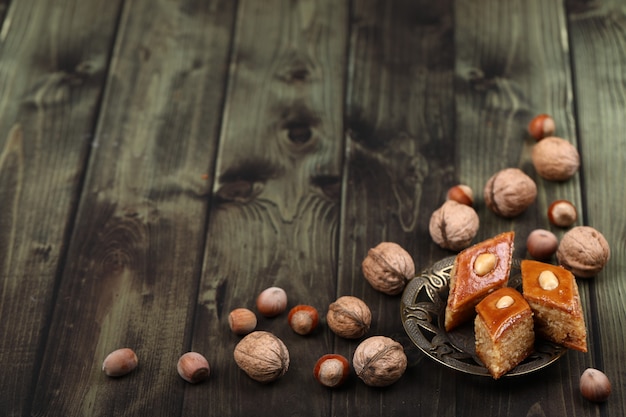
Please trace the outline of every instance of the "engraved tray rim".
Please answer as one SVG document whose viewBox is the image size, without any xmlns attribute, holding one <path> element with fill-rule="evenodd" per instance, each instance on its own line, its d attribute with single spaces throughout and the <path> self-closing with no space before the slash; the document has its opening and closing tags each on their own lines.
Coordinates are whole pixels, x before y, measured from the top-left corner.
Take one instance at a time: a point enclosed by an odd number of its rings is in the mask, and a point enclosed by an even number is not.
<svg viewBox="0 0 626 417">
<path fill-rule="evenodd" d="M 473 328 L 470 324 L 454 330 L 449 333 L 445 331 L 443 324 L 448 292 L 449 276 L 456 256 L 450 256 L 436 262 L 409 281 L 402 295 L 401 302 L 401 317 L 405 331 L 411 340 L 426 356 L 447 367 L 467 374 L 491 377 L 490 373 L 477 357 L 473 348 L 466 348 L 474 341 Z M 505 374 L 504 377 L 520 376 L 535 372 L 555 362 L 567 352 L 568 348 L 537 338 L 534 352 L 515 368 Z M 512 262 L 509 286 L 520 289 L 521 283 L 520 259 L 514 258 Z"/>
</svg>

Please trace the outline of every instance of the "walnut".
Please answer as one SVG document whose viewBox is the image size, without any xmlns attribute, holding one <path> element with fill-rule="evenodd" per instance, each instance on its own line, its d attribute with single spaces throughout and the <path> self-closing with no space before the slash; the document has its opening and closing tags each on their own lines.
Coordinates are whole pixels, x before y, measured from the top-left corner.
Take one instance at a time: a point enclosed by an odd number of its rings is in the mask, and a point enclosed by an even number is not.
<svg viewBox="0 0 626 417">
<path fill-rule="evenodd" d="M 360 299 L 353 296 L 343 296 L 338 298 L 335 302 L 331 303 L 326 317 L 327 323 L 330 329 L 339 336 L 350 339 L 356 339 L 362 336 L 368 332 L 370 327 L 372 318 L 370 308 Z"/>
<path fill-rule="evenodd" d="M 608 243 L 603 235 L 591 226 L 578 226 L 571 229 L 563 235 L 556 254 L 559 263 L 564 267 L 572 272 L 576 276 L 582 278 L 589 278 L 599 273 L 603 268 L 610 257 L 610 249 Z"/>
<path fill-rule="evenodd" d="M 484 189 L 484 198 L 486 206 L 497 215 L 506 218 L 512 218 L 522 213 L 535 201 L 537 194 L 537 188 L 535 182 L 521 170 L 517 168 L 506 168 L 498 172 L 488 179 Z"/>
<path fill-rule="evenodd" d="M 452 200 L 448 200 L 438 209 L 432 213 L 429 224 L 429 230 L 431 237 L 436 244 L 443 248 L 455 251 L 459 251 L 468 247 L 478 232 L 479 226 L 479 218 L 475 210 L 471 207 Z"/>
<path fill-rule="evenodd" d="M 387 386 L 397 381 L 405 372 L 407 365 L 407 358 L 405 353 L 401 344 L 388 337 L 382 336 L 373 336 L 366 339 L 359 344 L 354 352 L 353 361 L 353 367 L 358 377 L 366 384 L 370 386 L 379 387 Z"/>
<path fill-rule="evenodd" d="M 254 331 L 243 338 L 236 346 L 234 352 L 234 359 L 237 364 L 248 376 L 257 381 L 264 383 L 274 381 L 286 373 L 288 369 L 290 360 L 287 348 L 281 340 L 271 333 L 264 331 Z"/>
<path fill-rule="evenodd" d="M 545 179 L 553 181 L 563 181 L 572 177 L 577 171 L 580 165 L 580 158 L 576 147 L 564 139 L 552 136 L 543 139 L 534 145 L 532 151 L 532 158 L 533 164 L 538 174 Z"/>
<path fill-rule="evenodd" d="M 381 292 L 391 295 L 397 295 L 403 291 L 407 283 L 415 274 L 415 266 L 412 258 L 409 253 L 398 244 L 391 242 L 382 242 L 375 247 L 369 250 L 367 256 L 362 263 L 362 270 L 366 279 L 373 288 Z"/>
</svg>

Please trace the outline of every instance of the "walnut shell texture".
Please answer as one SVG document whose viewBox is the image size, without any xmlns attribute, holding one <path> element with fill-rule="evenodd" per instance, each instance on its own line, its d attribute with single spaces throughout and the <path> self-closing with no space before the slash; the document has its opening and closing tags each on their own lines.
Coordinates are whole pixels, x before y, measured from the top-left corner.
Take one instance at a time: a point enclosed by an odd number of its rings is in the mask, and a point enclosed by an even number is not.
<svg viewBox="0 0 626 417">
<path fill-rule="evenodd" d="M 468 247 L 478 232 L 479 226 L 479 217 L 475 210 L 470 206 L 458 203 L 449 199 L 441 207 L 434 211 L 430 218 L 429 227 L 429 232 L 434 242 L 444 249 L 448 249 L 454 251 L 459 251 Z"/>
<path fill-rule="evenodd" d="M 578 226 L 571 229 L 563 235 L 556 254 L 559 263 L 564 267 L 572 272 L 576 276 L 582 278 L 590 278 L 596 275 L 604 268 L 610 257 L 610 247 L 604 236 L 594 228 L 589 226 Z"/>
<path fill-rule="evenodd" d="M 543 139 L 533 146 L 531 157 L 536 171 L 542 178 L 553 181 L 563 181 L 572 177 L 578 171 L 580 164 L 580 157 L 576 147 L 566 140 L 562 138 L 552 136 Z"/>
<path fill-rule="evenodd" d="M 522 213 L 535 201 L 537 194 L 537 188 L 534 180 L 518 168 L 506 168 L 498 172 L 488 179 L 484 189 L 484 198 L 486 206 L 497 215 L 506 218 L 512 218 Z"/>
<path fill-rule="evenodd" d="M 367 256 L 362 263 L 362 270 L 366 279 L 373 288 L 381 292 L 391 295 L 397 295 L 403 291 L 407 283 L 415 274 L 415 267 L 414 262 L 410 254 L 398 244 L 391 242 L 382 242 L 375 247 L 369 250 Z"/>
<path fill-rule="evenodd" d="M 382 387 L 390 385 L 398 380 L 405 372 L 407 365 L 407 357 L 401 344 L 388 337 L 382 336 L 372 336 L 362 341 L 357 347 L 353 356 L 353 367 L 358 377 L 367 385 L 377 387 Z"/>
<path fill-rule="evenodd" d="M 328 327 L 338 336 L 350 339 L 356 339 L 361 337 L 369 331 L 372 318 L 371 311 L 364 301 L 354 296 L 341 296 L 334 302 L 330 304 L 326 318 Z"/>
<path fill-rule="evenodd" d="M 289 365 L 290 359 L 288 350 L 284 343 L 276 336 L 269 332 L 263 331 L 254 331 L 243 338 L 236 346 L 234 350 L 234 359 L 238 366 L 249 376 L 253 379 L 260 382 L 267 383 L 276 380 L 287 372 Z"/>
</svg>

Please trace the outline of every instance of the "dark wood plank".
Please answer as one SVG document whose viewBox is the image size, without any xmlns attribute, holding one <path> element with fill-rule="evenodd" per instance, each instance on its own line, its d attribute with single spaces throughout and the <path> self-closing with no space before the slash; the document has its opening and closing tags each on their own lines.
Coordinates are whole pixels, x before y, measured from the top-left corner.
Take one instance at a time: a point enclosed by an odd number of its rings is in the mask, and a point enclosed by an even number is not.
<svg viewBox="0 0 626 417">
<path fill-rule="evenodd" d="M 623 148 L 626 10 L 620 0 L 573 0 L 317 1 L 136 0 L 127 2 L 0 0 L 0 317 L 0 367 L 0 415 L 262 415 L 624 416 L 623 283 L 620 276 L 624 261 L 623 166 L 619 149 Z M 580 210 L 579 224 L 590 224 L 603 232 L 614 249 L 608 267 L 594 279 L 580 282 L 589 330 L 589 354 L 570 352 L 555 364 L 533 375 L 494 381 L 450 371 L 424 356 L 409 342 L 399 320 L 399 298 L 378 293 L 362 278 L 361 263 L 369 248 L 384 240 L 397 241 L 413 255 L 418 270 L 451 253 L 437 247 L 428 237 L 428 217 L 443 200 L 448 187 L 461 181 L 473 186 L 482 227 L 476 241 L 511 228 L 517 232 L 516 257 L 526 257 L 525 238 L 532 228 L 550 228 L 560 236 L 566 231 L 549 226 L 545 209 L 557 197 L 572 200 Z M 324 353 L 340 352 L 350 359 L 358 342 L 334 337 L 323 319 L 330 301 L 343 294 L 359 295 L 371 306 L 375 318 L 369 335 L 384 334 L 403 342 L 410 364 L 404 377 L 389 388 L 368 388 L 354 374 L 342 390 L 323 389 L 312 377 L 313 362 Z M 270 285 L 280 285 L 289 293 L 289 308 L 302 302 L 316 306 L 322 315 L 321 327 L 309 337 L 298 336 L 288 328 L 285 314 L 273 319 L 260 318 L 258 329 L 270 330 L 283 339 L 291 352 L 291 368 L 281 380 L 267 385 L 254 382 L 235 366 L 231 352 L 240 338 L 228 331 L 227 314 L 233 307 L 252 307 L 257 293 Z M 581 173 L 568 182 L 553 183 L 538 178 L 529 160 L 534 141 L 525 133 L 528 120 L 540 111 L 554 115 L 558 134 L 578 145 L 583 159 Z M 540 190 L 537 202 L 523 215 L 510 221 L 496 217 L 484 205 L 481 188 L 495 170 L 516 165 L 534 177 Z M 604 369 L 613 382 L 613 396 L 604 406 L 588 403 L 578 394 L 578 377 L 587 365 Z M 140 368 L 128 377 L 112 380 L 99 371 L 106 352 L 127 345 L 139 351 Z M 176 376 L 175 361 L 188 349 L 204 353 L 212 364 L 211 380 L 192 386 Z"/>
<path fill-rule="evenodd" d="M 621 416 L 626 414 L 626 401 L 623 388 L 626 384 L 623 365 L 626 361 L 624 326 L 626 319 L 623 296 L 626 289 L 623 274 L 626 255 L 624 241 L 626 234 L 626 219 L 624 215 L 624 190 L 623 179 L 626 175 L 622 150 L 626 145 L 626 119 L 626 99 L 624 87 L 626 72 L 626 9 L 622 1 L 585 2 L 571 0 L 568 4 L 573 63 L 576 70 L 574 74 L 577 115 L 585 188 L 584 199 L 586 224 L 595 227 L 605 236 L 611 248 L 611 258 L 605 269 L 594 278 L 583 284 L 589 287 L 596 299 L 596 313 L 592 318 L 592 335 L 596 343 L 592 352 L 593 366 L 606 372 L 613 384 L 614 394 L 604 406 L 600 407 L 590 404 L 584 405 L 595 413 L 598 409 L 606 416 Z"/>
<path fill-rule="evenodd" d="M 9 6 L 9 0 L 0 0 L 0 26 L 1 26 L 3 22 L 6 15 L 7 10 Z"/>
<path fill-rule="evenodd" d="M 334 397 L 333 414 L 340 415 L 397 415 L 417 412 L 421 415 L 438 415 L 441 404 L 434 393 L 443 387 L 442 396 L 449 392 L 436 372 L 426 381 L 422 371 L 432 366 L 411 344 L 402 327 L 400 319 L 400 297 L 386 295 L 376 291 L 365 281 L 360 266 L 369 249 L 383 241 L 393 241 L 406 248 L 413 257 L 418 271 L 432 261 L 448 254 L 432 245 L 428 233 L 428 223 L 431 212 L 441 203 L 446 189 L 457 181 L 454 169 L 454 115 L 453 102 L 454 52 L 452 19 L 453 15 L 452 2 L 400 1 L 355 1 L 353 5 L 353 20 L 350 53 L 347 126 L 349 133 L 349 152 L 340 244 L 340 262 L 338 295 L 354 295 L 366 301 L 375 317 L 369 335 L 386 335 L 404 344 L 411 365 L 402 379 L 387 389 L 370 388 L 357 378 L 350 390 Z M 338 338 L 335 343 L 339 351 L 350 358 L 359 341 L 348 342 Z"/>
<path fill-rule="evenodd" d="M 562 4 L 558 1 L 542 2 L 506 2 L 473 1 L 457 3 L 455 10 L 459 18 L 455 21 L 457 73 L 460 79 L 457 98 L 457 159 L 462 181 L 468 183 L 482 199 L 483 187 L 488 178 L 499 169 L 517 166 L 533 177 L 538 185 L 538 201 L 523 215 L 513 221 L 495 219 L 490 213 L 481 211 L 481 220 L 485 219 L 492 228 L 481 228 L 480 238 L 488 237 L 497 230 L 515 226 L 518 233 L 516 254 L 524 256 L 523 244 L 530 229 L 535 227 L 550 228 L 546 213 L 547 207 L 554 199 L 565 198 L 580 206 L 578 177 L 565 183 L 547 182 L 535 174 L 530 159 L 530 152 L 535 142 L 526 131 L 527 123 L 537 114 L 545 112 L 551 114 L 557 123 L 556 134 L 576 144 L 572 91 L 567 40 L 562 36 L 567 30 Z M 555 228 L 555 233 L 561 234 L 561 230 Z"/>
<path fill-rule="evenodd" d="M 120 1 L 62 1 L 54 2 L 24 0 L 10 2 L 2 3 L 0 9 L 0 113 L 0 298 L 0 368 L 4 370 L 0 383 L 0 409 L 5 416 L 27 416 L 42 354 L 59 271 L 66 251 L 66 238 L 73 221 L 87 156 L 91 148 L 94 125 L 103 89 L 120 6 Z"/>
<path fill-rule="evenodd" d="M 93 142 L 94 148 L 58 295 L 43 365 L 39 376 L 32 415 L 97 416 L 128 415 L 180 415 L 186 383 L 176 374 L 176 363 L 180 355 L 189 349 L 190 332 L 200 274 L 208 196 L 213 168 L 235 5 L 229 1 L 135 1 L 126 3 L 122 15 L 101 116 Z M 101 371 L 102 360 L 111 351 L 121 347 L 132 347 L 139 357 L 139 368 L 132 374 L 120 379 L 107 378 Z"/>
<path fill-rule="evenodd" d="M 455 2 L 455 33 L 457 84 L 456 107 L 456 147 L 460 177 L 480 194 L 478 209 L 481 222 L 478 240 L 512 228 L 516 232 L 516 256 L 526 257 L 525 242 L 529 232 L 539 227 L 553 230 L 559 236 L 565 231 L 549 226 L 546 214 L 549 203 L 558 198 L 569 199 L 583 212 L 580 196 L 580 174 L 564 183 L 547 182 L 536 175 L 530 159 L 530 152 L 535 142 L 526 131 L 527 124 L 534 115 L 544 112 L 552 114 L 557 123 L 557 134 L 576 144 L 569 50 L 564 6 L 560 1 L 527 1 L 502 2 L 488 1 Z M 448 382 L 456 385 L 458 400 L 454 412 L 456 416 L 474 415 L 490 403 L 484 415 L 537 415 L 572 414 L 581 412 L 578 378 L 590 362 L 590 355 L 571 351 L 555 364 L 540 372 L 514 382 L 473 381 L 469 383 L 455 375 Z M 507 167 L 519 167 L 534 178 L 538 188 L 538 199 L 525 213 L 511 220 L 498 218 L 485 207 L 482 192 L 485 182 L 494 172 Z M 588 323 L 594 313 L 593 306 L 587 286 L 582 285 L 581 293 Z M 545 393 L 544 397 L 538 399 L 537 392 Z"/>
<path fill-rule="evenodd" d="M 455 138 L 453 164 L 444 158 L 432 160 L 433 165 L 448 169 L 449 177 L 440 176 L 439 189 L 428 196 L 439 204 L 453 179 L 471 185 L 477 195 L 477 209 L 484 223 L 477 239 L 486 238 L 502 231 L 512 229 L 518 233 L 516 255 L 525 256 L 524 244 L 528 232 L 537 227 L 549 228 L 545 213 L 547 204 L 556 197 L 569 199 L 580 205 L 578 179 L 562 184 L 547 183 L 537 178 L 530 163 L 529 152 L 533 142 L 526 133 L 526 124 L 535 113 L 548 111 L 559 121 L 559 134 L 575 142 L 568 50 L 561 35 L 566 30 L 563 6 L 557 3 L 521 2 L 455 2 L 454 14 L 456 89 L 456 117 L 452 133 Z M 540 384 L 557 402 L 539 402 L 530 395 L 535 379 L 529 378 L 516 381 L 524 388 L 513 388 L 518 384 L 480 380 L 433 367 L 431 363 L 423 362 L 408 371 L 408 375 L 427 375 L 432 384 L 419 390 L 420 405 L 433 407 L 438 415 L 472 415 L 476 413 L 498 415 L 526 415 L 530 412 L 555 412 L 563 407 L 571 411 L 578 406 L 577 385 L 578 372 L 589 360 L 582 354 L 570 353 L 558 366 L 548 370 Z M 487 179 L 498 170 L 510 166 L 521 167 L 537 179 L 540 194 L 536 204 L 525 214 L 514 220 L 499 219 L 485 208 L 482 198 L 482 190 Z M 415 239 L 427 248 L 433 246 L 424 227 Z M 392 222 L 383 220 L 374 223 L 386 233 Z M 565 384 L 566 390 L 550 389 L 555 380 Z M 485 411 L 486 392 L 494 396 L 488 401 L 496 405 Z M 431 400 L 440 396 L 459 398 L 454 402 Z M 516 410 L 509 410 L 508 401 L 516 401 Z M 360 395 L 355 397 L 356 402 L 373 396 Z M 590 304 L 586 289 L 582 289 L 584 299 Z M 377 109 L 372 115 L 385 114 L 385 110 Z M 370 180 L 366 187 L 377 189 Z M 425 222 L 430 213 L 425 209 Z M 388 236 L 399 236 L 391 231 Z M 379 62 L 388 62 L 379 56 Z M 353 260 L 345 265 L 357 263 Z"/>
<path fill-rule="evenodd" d="M 312 372 L 316 359 L 332 350 L 332 337 L 324 324 L 308 338 L 297 335 L 287 325 L 286 313 L 272 319 L 259 318 L 257 329 L 271 331 L 283 340 L 290 352 L 290 370 L 279 380 L 266 386 L 250 379 L 233 361 L 233 351 L 240 338 L 231 333 L 228 326 L 228 314 L 233 308 L 246 307 L 256 311 L 255 298 L 265 287 L 278 286 L 287 290 L 290 308 L 298 304 L 310 304 L 318 309 L 323 318 L 330 303 L 335 298 L 337 237 L 343 149 L 343 107 L 345 52 L 347 39 L 347 2 L 274 0 L 265 2 L 243 1 L 239 3 L 230 79 L 217 167 L 214 203 L 211 208 L 205 262 L 194 329 L 193 350 L 209 353 L 216 372 L 207 390 L 189 390 L 183 415 L 201 415 L 208 403 L 214 415 L 328 415 L 328 391 L 313 379 Z"/>
</svg>

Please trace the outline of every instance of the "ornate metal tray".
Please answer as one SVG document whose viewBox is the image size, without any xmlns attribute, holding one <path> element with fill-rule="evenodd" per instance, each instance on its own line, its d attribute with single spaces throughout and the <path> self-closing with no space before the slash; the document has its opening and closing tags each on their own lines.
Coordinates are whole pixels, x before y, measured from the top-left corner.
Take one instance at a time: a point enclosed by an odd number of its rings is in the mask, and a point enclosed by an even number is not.
<svg viewBox="0 0 626 417">
<path fill-rule="evenodd" d="M 410 281 L 404 291 L 401 301 L 401 315 L 405 330 L 414 344 L 428 356 L 447 367 L 469 374 L 484 376 L 490 376 L 489 372 L 476 355 L 474 346 L 475 342 L 473 327 L 473 321 L 449 332 L 444 331 L 444 317 L 449 288 L 449 275 L 456 256 L 451 256 L 437 262 Z M 560 358 L 568 349 L 542 339 L 537 339 L 534 353 L 504 376 L 516 376 L 530 373 L 546 367 Z M 520 259 L 514 259 L 512 265 L 509 286 L 521 289 Z"/>
</svg>

